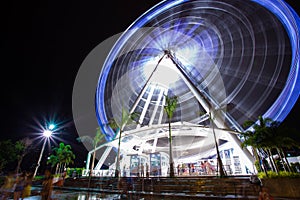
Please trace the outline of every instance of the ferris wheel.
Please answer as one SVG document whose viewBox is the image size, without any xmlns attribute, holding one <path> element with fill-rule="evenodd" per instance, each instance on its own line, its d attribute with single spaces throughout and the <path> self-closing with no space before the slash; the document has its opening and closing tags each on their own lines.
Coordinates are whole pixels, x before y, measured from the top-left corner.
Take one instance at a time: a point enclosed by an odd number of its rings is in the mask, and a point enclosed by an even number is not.
<svg viewBox="0 0 300 200">
<path fill-rule="evenodd" d="M 300 91 L 299 64 L 299 18 L 295 11 L 282 0 L 176 0 L 174 1 L 163 1 L 152 8 L 136 20 L 121 36 L 114 45 L 104 63 L 98 82 L 96 93 L 96 108 L 99 124 L 106 124 L 111 118 L 121 121 L 124 107 L 129 112 L 136 112 L 141 113 L 138 128 L 144 128 L 142 132 L 136 133 L 137 126 L 126 126 L 126 131 L 134 133 L 127 140 L 137 137 L 152 140 L 156 137 L 161 137 L 161 151 L 163 151 L 163 136 L 159 135 L 168 119 L 163 111 L 166 96 L 174 96 L 179 97 L 178 104 L 172 119 L 173 123 L 185 123 L 185 125 L 206 127 L 209 123 L 210 116 L 213 112 L 216 128 L 243 131 L 242 124 L 247 120 L 255 120 L 260 116 L 268 117 L 281 122 L 287 115 L 297 100 Z M 177 140 L 177 149 L 181 149 L 180 155 L 193 154 L 194 152 L 188 150 L 188 146 L 198 146 L 201 140 L 200 136 L 192 139 Z M 102 126 L 103 130 L 107 136 L 107 140 L 113 140 L 115 133 L 110 127 Z M 153 126 L 152 132 L 145 127 Z M 189 141 L 184 147 L 183 141 Z"/>
<path fill-rule="evenodd" d="M 245 120 L 256 120 L 259 115 L 263 115 L 279 121 L 283 120 L 296 102 L 299 94 L 299 19 L 296 13 L 284 2 L 280 0 L 270 1 L 234 1 L 230 0 L 222 1 L 210 1 L 206 0 L 186 1 L 179 1 L 163 1 L 144 14 L 131 25 L 119 39 L 112 49 L 104 65 L 98 84 L 96 100 L 99 119 L 103 120 L 113 117 L 112 113 L 125 105 L 131 107 L 160 59 L 165 56 L 172 57 L 171 62 L 176 63 L 174 68 L 164 57 L 155 80 L 155 84 L 159 84 L 169 92 L 175 95 L 185 97 L 180 100 L 175 122 L 177 121 L 199 121 L 199 113 L 205 111 L 201 103 L 197 104 L 193 93 L 179 75 L 175 68 L 180 68 L 189 81 L 214 108 L 226 108 L 227 120 L 232 128 L 238 129 Z M 151 120 L 145 116 L 145 124 Z M 115 93 L 110 92 L 115 89 Z"/>
</svg>

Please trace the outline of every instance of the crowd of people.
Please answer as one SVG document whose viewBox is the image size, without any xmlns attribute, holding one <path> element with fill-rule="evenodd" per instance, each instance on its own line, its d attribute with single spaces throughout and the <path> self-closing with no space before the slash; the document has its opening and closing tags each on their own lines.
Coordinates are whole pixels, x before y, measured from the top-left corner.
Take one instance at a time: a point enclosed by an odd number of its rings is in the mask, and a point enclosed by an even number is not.
<svg viewBox="0 0 300 200">
<path fill-rule="evenodd" d="M 216 172 L 216 170 L 213 164 L 210 163 L 210 161 L 201 161 L 200 165 L 196 165 L 192 163 L 187 163 L 189 164 L 184 163 L 180 164 L 177 165 L 177 174 L 180 175 L 214 175 Z"/>
<path fill-rule="evenodd" d="M 0 199 L 0 200 L 4 200 L 10 198 L 12 195 L 14 199 L 15 200 L 22 199 L 26 197 L 30 196 L 31 192 L 32 176 L 32 174 L 30 173 L 24 172 L 20 174 L 14 174 L 13 172 L 9 172 L 7 176 L 6 176 L 3 184 L 0 189 L 1 194 Z"/>
<path fill-rule="evenodd" d="M 20 174 L 16 174 L 12 172 L 9 172 L 5 178 L 4 183 L 1 185 L 0 190 L 0 200 L 5 200 L 13 198 L 15 200 L 23 199 L 30 196 L 31 194 L 31 189 L 33 178 L 33 174 L 31 173 L 24 172 Z M 41 196 L 41 200 L 50 200 L 51 198 L 53 182 L 53 177 L 50 171 L 51 170 L 46 169 L 44 177 L 42 183 Z"/>
</svg>

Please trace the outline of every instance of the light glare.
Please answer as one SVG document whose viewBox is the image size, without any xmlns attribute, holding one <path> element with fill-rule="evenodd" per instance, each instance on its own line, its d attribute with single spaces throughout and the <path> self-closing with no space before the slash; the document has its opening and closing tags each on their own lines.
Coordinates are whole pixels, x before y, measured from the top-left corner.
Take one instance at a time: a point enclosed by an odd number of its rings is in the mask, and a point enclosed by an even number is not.
<svg viewBox="0 0 300 200">
<path fill-rule="evenodd" d="M 49 130 L 53 130 L 55 127 L 55 125 L 54 124 L 50 124 L 49 126 Z"/>
<path fill-rule="evenodd" d="M 43 133 L 44 136 L 46 137 L 50 137 L 52 135 L 52 131 L 48 130 L 45 130 Z"/>
</svg>

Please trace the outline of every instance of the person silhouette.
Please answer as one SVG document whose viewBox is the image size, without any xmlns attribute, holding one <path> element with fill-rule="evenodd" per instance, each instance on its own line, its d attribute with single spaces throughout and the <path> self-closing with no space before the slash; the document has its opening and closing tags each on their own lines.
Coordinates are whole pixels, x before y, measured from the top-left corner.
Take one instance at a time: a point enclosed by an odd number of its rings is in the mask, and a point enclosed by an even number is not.
<svg viewBox="0 0 300 200">
<path fill-rule="evenodd" d="M 144 166 L 142 162 L 141 165 L 141 177 L 144 177 Z"/>
<path fill-rule="evenodd" d="M 13 172 L 9 172 L 7 176 L 5 177 L 4 184 L 1 186 L 0 191 L 0 199 L 6 200 L 13 192 L 14 194 L 15 187 L 15 183 L 14 174 Z"/>
<path fill-rule="evenodd" d="M 25 198 L 30 196 L 31 194 L 31 190 L 33 175 L 32 173 L 26 173 L 25 182 L 24 189 L 22 194 L 22 198 Z"/>
<path fill-rule="evenodd" d="M 21 196 L 23 192 L 25 184 L 26 173 L 24 172 L 19 176 L 17 176 L 15 184 L 16 184 L 14 192 L 14 200 L 18 200 Z"/>
<path fill-rule="evenodd" d="M 146 177 L 149 178 L 149 166 L 147 162 L 146 165 Z"/>
<path fill-rule="evenodd" d="M 41 196 L 41 200 L 51 200 L 51 196 L 53 187 L 53 176 L 51 174 L 50 170 L 46 169 L 45 172 L 44 178 L 42 184 Z"/>
</svg>

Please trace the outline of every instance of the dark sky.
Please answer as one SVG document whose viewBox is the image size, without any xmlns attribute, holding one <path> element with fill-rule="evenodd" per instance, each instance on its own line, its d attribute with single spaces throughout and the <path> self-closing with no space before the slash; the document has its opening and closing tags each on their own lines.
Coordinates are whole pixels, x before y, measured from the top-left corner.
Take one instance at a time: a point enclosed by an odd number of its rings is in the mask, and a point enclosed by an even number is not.
<svg viewBox="0 0 300 200">
<path fill-rule="evenodd" d="M 104 40 L 123 31 L 129 26 L 141 15 L 154 5 L 161 1 L 147 0 L 131 1 L 133 0 L 111 1 L 58 1 L 54 0 L 32 1 L 9 1 L 1 5 L 1 55 L 1 102 L 0 106 L 1 114 L 0 139 L 8 139 L 17 140 L 28 136 L 32 137 L 39 131 L 34 127 L 38 127 L 36 120 L 43 125 L 45 120 L 48 121 L 54 119 L 64 127 L 60 132 L 59 139 L 71 145 L 77 155 L 77 162 L 83 163 L 87 153 L 84 147 L 75 140 L 78 136 L 72 120 L 72 92 L 74 81 L 81 64 L 90 51 Z M 37 148 L 34 160 L 38 160 L 39 150 Z"/>
<path fill-rule="evenodd" d="M 100 43 L 109 37 L 125 30 L 133 21 L 147 10 L 158 1 L 141 0 L 138 4 L 133 1 L 107 1 L 103 4 L 102 1 L 72 1 L 68 2 L 48 1 L 30 1 L 30 3 L 22 1 L 14 1 L 6 7 L 2 7 L 4 10 L 2 26 L 1 49 L 2 74 L 1 83 L 2 87 L 1 120 L 2 124 L 0 127 L 1 137 L 13 137 L 16 135 L 24 134 L 23 130 L 25 125 L 34 117 L 40 118 L 46 116 L 56 114 L 64 120 L 72 119 L 71 100 L 73 85 L 78 70 L 81 64 L 90 51 Z"/>
<path fill-rule="evenodd" d="M 1 5 L 1 98 L 0 115 L 1 119 L 0 134 L 0 140 L 9 138 L 16 139 L 22 138 L 32 134 L 32 128 L 35 124 L 34 119 L 40 120 L 54 118 L 65 125 L 62 138 L 73 140 L 77 135 L 72 122 L 72 88 L 78 70 L 81 64 L 90 51 L 100 43 L 112 35 L 122 32 L 136 19 L 147 10 L 160 1 L 156 0 L 84 1 L 64 1 L 46 0 L 40 1 L 34 0 L 28 1 L 17 0 Z M 287 118 L 288 123 L 300 129 L 299 120 L 300 103 L 298 103 Z M 296 9 L 297 0 L 289 0 L 290 4 Z"/>
</svg>

